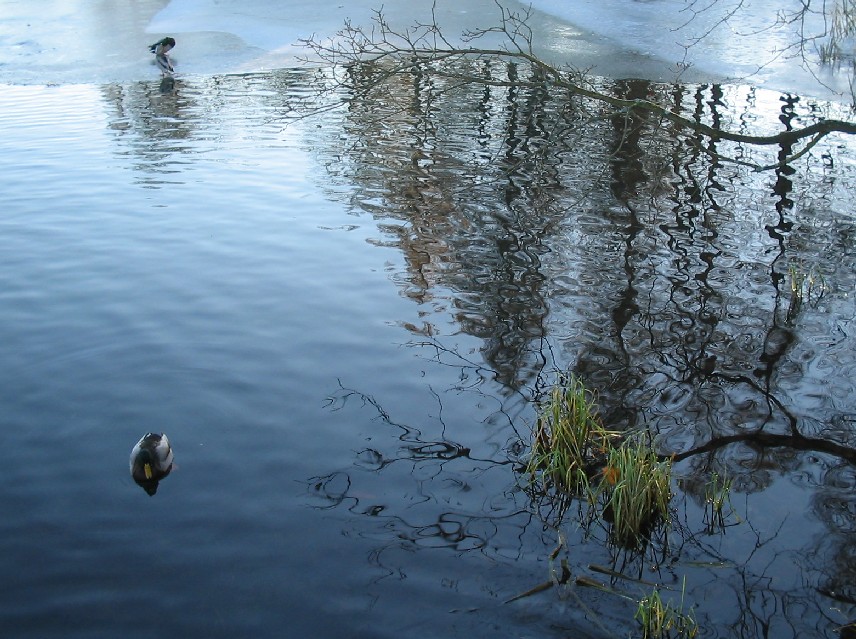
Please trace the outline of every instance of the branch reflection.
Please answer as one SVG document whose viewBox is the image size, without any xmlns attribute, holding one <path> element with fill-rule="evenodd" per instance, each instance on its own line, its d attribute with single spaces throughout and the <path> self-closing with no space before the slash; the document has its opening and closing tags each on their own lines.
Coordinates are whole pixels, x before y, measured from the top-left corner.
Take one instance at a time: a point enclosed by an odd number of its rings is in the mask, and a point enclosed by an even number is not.
<svg viewBox="0 0 856 639">
<path fill-rule="evenodd" d="M 856 434 L 852 428 L 854 351 L 852 324 L 853 219 L 835 212 L 824 170 L 828 148 L 807 155 L 805 167 L 785 166 L 775 169 L 774 180 L 743 170 L 740 159 L 757 158 L 764 150 L 679 134 L 667 125 L 633 110 L 607 112 L 545 88 L 537 76 L 517 67 L 474 60 L 460 75 L 488 77 L 496 82 L 479 85 L 455 83 L 453 71 L 424 69 L 389 83 L 384 94 L 358 93 L 350 102 L 345 124 L 348 148 L 332 144 L 350 159 L 346 178 L 355 185 L 354 208 L 377 219 L 384 237 L 377 242 L 400 247 L 407 269 L 393 276 L 403 292 L 435 319 L 447 307 L 461 331 L 482 340 L 481 354 L 493 377 L 512 393 L 542 386 L 547 368 L 569 369 L 597 390 L 603 418 L 613 428 L 647 428 L 656 434 L 660 451 L 680 461 L 681 483 L 692 500 L 712 468 L 734 479 L 734 490 L 746 497 L 781 492 L 784 479 L 810 473 L 818 478 L 810 492 L 819 503 L 836 490 L 818 464 L 853 467 Z M 754 636 L 760 627 L 781 627 L 785 637 L 833 626 L 814 589 L 765 576 L 764 561 L 779 562 L 809 542 L 784 531 L 735 574 L 742 615 L 732 623 L 740 636 Z M 770 118 L 789 128 L 797 117 L 804 124 L 829 108 L 785 95 L 775 108 L 769 95 L 734 85 L 669 86 L 626 80 L 609 87 L 620 98 L 657 98 L 717 129 Z M 836 293 L 811 307 L 794 302 L 798 290 L 787 285 L 787 264 L 810 264 L 837 280 Z M 837 530 L 828 508 L 814 508 L 813 514 L 792 513 L 801 523 Z M 824 573 L 839 574 L 833 559 L 839 552 L 827 549 L 826 560 L 803 568 L 809 582 Z M 437 344 L 452 343 L 431 323 L 413 331 Z M 772 609 L 797 602 L 803 614 L 774 620 Z M 722 534 L 747 540 L 746 533 L 730 528 Z M 846 584 L 847 571 L 826 581 Z M 444 519 L 438 517 L 431 530 L 442 531 Z M 767 601 L 759 609 L 754 603 L 763 591 Z M 837 513 L 853 522 L 852 508 Z"/>
</svg>

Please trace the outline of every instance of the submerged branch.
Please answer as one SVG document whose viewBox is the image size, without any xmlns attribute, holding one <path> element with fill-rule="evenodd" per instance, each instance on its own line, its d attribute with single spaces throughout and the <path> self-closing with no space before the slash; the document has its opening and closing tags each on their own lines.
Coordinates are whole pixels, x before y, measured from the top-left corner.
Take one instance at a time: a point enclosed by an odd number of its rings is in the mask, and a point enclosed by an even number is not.
<svg viewBox="0 0 856 639">
<path fill-rule="evenodd" d="M 824 439 L 803 436 L 799 434 L 789 435 L 767 433 L 762 431 L 715 437 L 699 446 L 669 457 L 676 462 L 687 458 L 721 449 L 735 443 L 741 443 L 762 448 L 784 448 L 828 454 L 839 458 L 851 464 L 856 465 L 856 452 L 853 448 Z"/>
</svg>

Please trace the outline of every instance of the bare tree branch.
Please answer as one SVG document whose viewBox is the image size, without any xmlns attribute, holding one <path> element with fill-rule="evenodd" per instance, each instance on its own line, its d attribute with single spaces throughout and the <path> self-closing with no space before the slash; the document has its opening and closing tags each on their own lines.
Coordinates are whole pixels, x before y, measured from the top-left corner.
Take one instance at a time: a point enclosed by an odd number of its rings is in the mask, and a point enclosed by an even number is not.
<svg viewBox="0 0 856 639">
<path fill-rule="evenodd" d="M 347 22 L 335 38 L 326 42 L 312 37 L 301 42 L 318 58 L 336 68 L 354 69 L 362 68 L 371 74 L 360 76 L 362 83 L 345 86 L 362 96 L 376 89 L 390 78 L 422 68 L 428 68 L 438 77 L 452 78 L 464 83 L 531 88 L 547 86 L 566 92 L 570 96 L 584 98 L 630 112 L 646 112 L 712 141 L 724 141 L 761 146 L 780 146 L 787 150 L 807 139 L 806 145 L 773 164 L 764 165 L 740 162 L 760 172 L 779 168 L 801 157 L 826 136 L 833 133 L 856 135 L 856 123 L 826 118 L 803 128 L 783 131 L 774 135 L 754 135 L 729 131 L 685 117 L 671 108 L 646 99 L 625 99 L 613 96 L 596 89 L 586 79 L 585 74 L 571 67 L 553 65 L 538 57 L 533 51 L 533 33 L 528 23 L 532 9 L 514 12 L 497 3 L 500 12 L 499 25 L 463 33 L 464 46 L 456 46 L 444 35 L 433 10 L 431 23 L 418 23 L 411 28 L 397 31 L 388 23 L 381 10 L 375 11 L 372 27 L 367 30 Z M 505 80 L 469 75 L 443 63 L 474 59 L 498 59 L 528 65 L 532 70 L 532 79 L 516 78 Z M 505 40 L 501 47 L 478 47 L 473 44 L 489 35 L 499 35 Z M 719 160 L 730 161 L 726 156 L 717 156 Z"/>
</svg>

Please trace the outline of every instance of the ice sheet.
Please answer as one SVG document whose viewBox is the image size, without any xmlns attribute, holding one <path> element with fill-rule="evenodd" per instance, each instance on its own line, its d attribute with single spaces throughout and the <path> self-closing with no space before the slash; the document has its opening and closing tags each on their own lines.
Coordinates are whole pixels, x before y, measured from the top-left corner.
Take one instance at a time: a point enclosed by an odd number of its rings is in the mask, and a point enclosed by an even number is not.
<svg viewBox="0 0 856 639">
<path fill-rule="evenodd" d="M 57 83 L 122 81 L 158 77 L 146 45 L 165 35 L 173 35 L 179 44 L 171 54 L 179 74 L 242 73 L 296 65 L 307 52 L 298 41 L 311 36 L 330 37 L 348 20 L 367 26 L 381 0 L 91 0 L 43 0 L 39 3 L 8 0 L 0 2 L 0 83 Z M 775 58 L 792 42 L 793 28 L 776 24 L 777 11 L 798 6 L 798 0 L 745 0 L 732 21 L 719 22 L 741 0 L 718 0 L 702 5 L 692 0 L 532 0 L 535 10 L 531 20 L 538 54 L 556 63 L 566 63 L 610 77 L 641 77 L 659 80 L 721 81 L 729 78 L 744 79 L 770 88 L 807 94 L 829 95 L 812 74 L 818 67 L 803 68 L 799 60 Z M 455 40 L 464 30 L 496 24 L 500 13 L 494 0 L 437 0 L 435 13 L 446 34 Z M 384 14 L 397 29 L 432 19 L 432 0 L 398 0 L 384 4 Z M 820 77 L 839 90 L 847 90 L 846 73 Z M 810 32 L 823 31 L 820 17 L 811 13 L 805 25 Z M 518 11 L 525 6 L 511 0 L 502 3 Z M 704 6 L 709 8 L 693 16 L 690 9 Z M 706 36 L 690 48 L 684 47 L 702 34 Z"/>
<path fill-rule="evenodd" d="M 379 0 L 349 0 L 345 2 L 314 2 L 310 0 L 293 0 L 274 2 L 267 0 L 172 0 L 150 23 L 149 32 L 160 34 L 178 34 L 193 38 L 201 33 L 231 35 L 250 47 L 263 51 L 259 56 L 236 64 L 235 71 L 254 71 L 293 64 L 308 53 L 299 41 L 312 36 L 328 37 L 340 30 L 347 19 L 356 25 L 371 25 L 375 10 L 382 7 L 384 18 L 397 30 L 436 20 L 451 41 L 463 45 L 462 34 L 468 30 L 496 26 L 502 13 L 494 0 L 416 0 L 383 3 Z M 615 77 L 645 77 L 661 80 L 676 79 L 675 67 L 670 57 L 660 58 L 648 50 L 636 51 L 636 41 L 624 42 L 620 24 L 614 38 L 609 29 L 589 30 L 580 27 L 572 21 L 574 13 L 561 9 L 565 6 L 557 0 L 531 16 L 536 52 L 552 62 L 571 65 Z M 192 71 L 212 71 L 217 64 L 207 64 L 198 51 L 188 61 Z M 513 0 L 503 0 L 502 5 L 512 11 L 521 12 L 531 5 Z M 723 76 L 706 72 L 702 75 L 693 72 L 691 79 L 719 79 Z M 477 42 L 478 46 L 500 44 L 499 37 Z M 590 24 L 598 24 L 598 13 L 589 7 Z M 616 24 L 616 16 L 611 16 L 611 24 Z M 216 57 L 208 61 L 216 63 Z"/>
<path fill-rule="evenodd" d="M 340 30 L 347 18 L 355 24 L 370 25 L 374 10 L 382 6 L 382 0 L 313 1 L 307 0 L 84 0 L 44 0 L 39 2 L 4 0 L 0 3 L 0 83 L 28 84 L 125 81 L 158 75 L 146 46 L 164 35 L 172 35 L 179 42 L 170 55 L 179 74 L 248 72 L 295 65 L 307 52 L 298 40 L 313 36 L 330 37 Z M 500 11 L 492 0 L 437 0 L 436 19 L 456 36 L 466 29 L 493 24 Z M 383 8 L 385 15 L 397 28 L 432 19 L 432 1 L 418 0 L 409 3 L 397 2 Z"/>
<path fill-rule="evenodd" d="M 820 67 L 817 49 L 826 39 L 835 0 L 825 4 L 826 16 L 814 4 L 811 11 L 800 12 L 804 4 L 801 0 L 602 0 L 595 2 L 576 0 L 531 0 L 533 7 L 558 18 L 572 22 L 593 38 L 608 39 L 645 57 L 660 60 L 676 70 L 688 67 L 697 73 L 737 81 L 743 81 L 781 91 L 808 94 L 829 94 L 829 88 L 845 93 L 849 86 L 846 73 L 834 74 Z M 812 38 L 803 49 L 799 47 L 800 38 Z M 852 40 L 846 46 L 853 48 Z"/>
<path fill-rule="evenodd" d="M 151 35 L 145 31 L 152 17 L 167 4 L 167 0 L 42 0 L 38 2 L 5 0 L 0 3 L 0 82 L 14 84 L 95 82 L 128 79 L 155 72 L 146 45 L 151 43 Z"/>
<path fill-rule="evenodd" d="M 371 26 L 375 11 L 382 6 L 385 19 L 398 30 L 432 19 L 432 2 L 424 0 L 383 4 L 380 0 L 352 0 L 327 2 L 314 0 L 290 0 L 277 2 L 269 0 L 174 0 L 155 16 L 148 28 L 149 32 L 188 36 L 206 34 L 215 40 L 223 35 L 231 35 L 259 54 L 252 59 L 236 60 L 232 70 L 253 71 L 296 64 L 309 54 L 300 41 L 312 37 L 329 38 L 342 28 L 346 20 L 355 25 Z M 500 13 L 493 0 L 438 0 L 435 11 L 438 22 L 448 26 L 450 35 L 458 36 L 463 30 L 488 24 Z M 206 63 L 203 56 L 188 56 L 186 69 L 211 71 L 211 65 Z M 207 50 L 213 43 L 198 39 L 193 45 Z M 226 61 L 220 59 L 219 72 Z"/>
</svg>

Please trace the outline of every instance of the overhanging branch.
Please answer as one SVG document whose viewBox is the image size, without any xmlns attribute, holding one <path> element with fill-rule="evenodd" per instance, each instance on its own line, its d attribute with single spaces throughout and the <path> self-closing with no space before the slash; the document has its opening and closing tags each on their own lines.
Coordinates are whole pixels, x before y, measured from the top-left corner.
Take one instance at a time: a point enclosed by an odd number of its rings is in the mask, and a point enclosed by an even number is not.
<svg viewBox="0 0 856 639">
<path fill-rule="evenodd" d="M 372 27 L 367 30 L 347 23 L 334 40 L 324 41 L 312 38 L 301 41 L 316 57 L 335 67 L 352 67 L 371 64 L 376 70 L 384 61 L 393 63 L 374 76 L 369 86 L 362 89 L 362 93 L 372 90 L 390 77 L 430 66 L 434 74 L 466 82 L 495 86 L 542 87 L 546 84 L 574 96 L 582 97 L 623 110 L 650 113 L 683 129 L 714 141 L 724 141 L 761 146 L 781 146 L 789 151 L 803 140 L 809 140 L 803 148 L 788 155 L 775 164 L 762 165 L 743 162 L 758 171 L 779 168 L 801 157 L 822 139 L 832 133 L 856 135 L 856 123 L 842 120 L 824 119 L 805 127 L 780 132 L 773 135 L 755 135 L 731 132 L 686 117 L 668 107 L 649 100 L 617 98 L 585 84 L 585 75 L 570 67 L 558 67 L 543 60 L 533 53 L 532 41 L 533 35 L 528 23 L 531 11 L 514 12 L 497 3 L 501 14 L 498 26 L 471 31 L 464 34 L 465 46 L 455 46 L 443 35 L 432 8 L 432 20 L 401 31 L 393 30 L 381 10 L 375 11 Z M 519 79 L 503 81 L 448 70 L 439 63 L 475 59 L 495 59 L 527 64 L 533 69 L 537 81 Z M 506 40 L 501 48 L 481 48 L 468 44 L 490 34 L 498 34 Z"/>
</svg>

